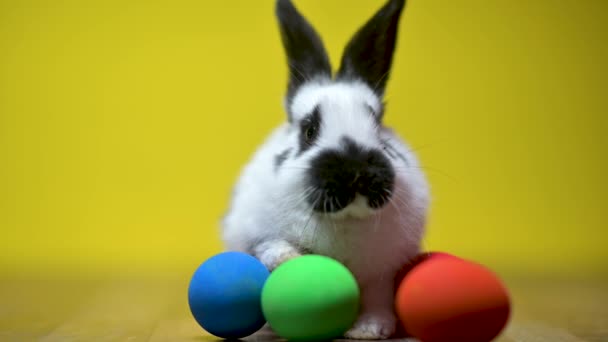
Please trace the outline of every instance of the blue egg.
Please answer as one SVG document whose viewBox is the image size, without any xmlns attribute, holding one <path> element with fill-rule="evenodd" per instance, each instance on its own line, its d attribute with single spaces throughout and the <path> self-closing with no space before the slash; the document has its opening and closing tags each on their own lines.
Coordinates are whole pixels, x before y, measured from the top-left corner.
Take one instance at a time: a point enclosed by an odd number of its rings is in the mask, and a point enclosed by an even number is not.
<svg viewBox="0 0 608 342">
<path fill-rule="evenodd" d="M 268 269 L 257 259 L 250 255 L 239 252 L 224 252 L 210 258 L 198 267 L 191 279 L 188 291 L 188 299 L 191 312 L 198 324 L 208 332 L 218 337 L 229 339 L 241 338 L 252 334 L 261 328 L 266 322 L 262 312 L 261 303 L 261 293 L 266 280 L 269 275 Z"/>
</svg>

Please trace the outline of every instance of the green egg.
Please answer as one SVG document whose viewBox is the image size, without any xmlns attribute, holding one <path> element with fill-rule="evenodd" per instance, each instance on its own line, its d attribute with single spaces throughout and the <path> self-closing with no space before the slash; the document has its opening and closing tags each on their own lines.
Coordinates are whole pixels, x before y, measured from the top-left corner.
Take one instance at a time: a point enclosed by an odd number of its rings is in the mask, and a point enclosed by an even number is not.
<svg viewBox="0 0 608 342">
<path fill-rule="evenodd" d="M 324 256 L 314 255 L 307 255 L 287 261 L 273 271 L 267 280 L 262 292 L 262 308 L 264 316 L 274 331 L 283 338 L 296 341 L 325 340 L 340 337 L 350 328 L 356 319 L 359 311 L 360 292 L 355 278 L 347 268 L 336 260 Z"/>
</svg>

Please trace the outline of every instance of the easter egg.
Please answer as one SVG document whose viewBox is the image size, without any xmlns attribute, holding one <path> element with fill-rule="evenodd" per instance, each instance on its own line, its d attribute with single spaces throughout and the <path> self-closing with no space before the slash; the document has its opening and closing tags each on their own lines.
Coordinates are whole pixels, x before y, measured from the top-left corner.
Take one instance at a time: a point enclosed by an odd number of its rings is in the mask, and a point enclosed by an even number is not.
<svg viewBox="0 0 608 342">
<path fill-rule="evenodd" d="M 199 325 L 208 332 L 218 337 L 229 339 L 241 338 L 252 334 L 258 330 L 266 323 L 261 308 L 261 295 L 263 287 L 269 275 L 267 268 L 255 258 L 247 254 L 239 252 L 226 252 L 211 257 L 199 266 L 192 276 L 188 290 L 188 301 L 191 313 Z"/>
<path fill-rule="evenodd" d="M 306 255 L 287 261 L 275 269 L 268 279 L 262 293 L 262 306 L 263 312 L 272 329 L 279 335 L 284 338 L 297 341 L 314 340 L 328 340 L 342 336 L 352 325 L 357 317 L 359 309 L 359 290 L 357 282 L 351 272 L 343 265 L 337 261 L 328 257 L 316 255 Z"/>
<path fill-rule="evenodd" d="M 407 263 L 402 266 L 398 271 L 395 277 L 394 282 L 394 287 L 398 288 L 402 281 L 405 276 L 414 268 L 423 262 L 431 259 L 442 258 L 452 258 L 461 259 L 453 255 L 445 252 L 431 251 L 421 252 Z"/>
<path fill-rule="evenodd" d="M 480 342 L 488 342 L 497 337 L 508 321 L 510 314 L 510 300 L 507 290 L 496 275 L 481 265 L 455 257 L 431 257 L 420 263 L 409 271 L 398 287 L 396 295 L 395 308 L 404 329 L 411 335 L 425 342 L 457 341 Z"/>
</svg>

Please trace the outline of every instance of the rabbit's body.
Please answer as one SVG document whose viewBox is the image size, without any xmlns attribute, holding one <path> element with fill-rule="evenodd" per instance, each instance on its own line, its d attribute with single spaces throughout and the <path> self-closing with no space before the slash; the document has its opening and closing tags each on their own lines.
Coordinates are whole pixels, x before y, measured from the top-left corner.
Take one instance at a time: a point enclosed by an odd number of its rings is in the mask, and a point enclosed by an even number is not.
<svg viewBox="0 0 608 342">
<path fill-rule="evenodd" d="M 398 164 L 393 201 L 378 210 L 370 213 L 354 204 L 338 213 L 314 214 L 304 195 L 310 187 L 304 182 L 308 161 L 315 156 L 314 150 L 307 158 L 292 159 L 288 158 L 296 152 L 285 145 L 295 137 L 288 124 L 283 124 L 274 130 L 245 167 L 235 187 L 230 210 L 223 221 L 223 237 L 229 248 L 254 253 L 257 243 L 279 239 L 288 242 L 301 252 L 321 254 L 336 258 L 346 264 L 361 281 L 381 276 L 392 277 L 394 272 L 419 252 L 419 245 L 422 237 L 429 190 L 416 158 L 407 146 L 389 129 L 383 128 L 379 138 L 397 151 L 394 162 Z M 285 156 L 281 164 L 277 166 L 277 159 Z"/>
<path fill-rule="evenodd" d="M 428 203 L 428 187 L 415 156 L 403 141 L 381 122 L 384 109 L 382 98 L 396 32 L 396 24 L 404 1 L 391 0 L 355 37 L 347 49 L 337 79 L 332 79 L 328 61 L 316 34 L 288 0 L 278 0 L 277 9 L 291 72 L 286 108 L 289 121 L 274 130 L 245 167 L 235 187 L 229 210 L 223 220 L 223 238 L 228 249 L 248 252 L 257 257 L 271 270 L 287 260 L 302 254 L 311 253 L 325 255 L 339 260 L 353 272 L 362 290 L 362 312 L 354 327 L 345 335 L 350 338 L 369 339 L 386 338 L 394 332 L 396 319 L 393 310 L 393 283 L 396 272 L 419 253 Z M 381 46 L 363 47 L 384 52 L 371 66 L 375 73 L 361 75 L 361 64 L 351 57 L 360 55 L 361 47 L 374 37 L 388 41 Z M 363 66 L 370 67 L 370 60 L 365 60 Z M 373 27 L 374 32 L 366 32 L 366 27 Z"/>
</svg>

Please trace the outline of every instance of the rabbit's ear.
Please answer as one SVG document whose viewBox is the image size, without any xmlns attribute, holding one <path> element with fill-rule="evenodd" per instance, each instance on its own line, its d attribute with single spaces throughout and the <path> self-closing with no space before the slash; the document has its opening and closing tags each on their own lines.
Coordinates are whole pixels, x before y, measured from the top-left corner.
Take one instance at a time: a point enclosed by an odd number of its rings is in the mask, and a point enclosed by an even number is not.
<svg viewBox="0 0 608 342">
<path fill-rule="evenodd" d="M 276 5 L 276 14 L 278 18 L 282 41 L 287 58 L 289 69 L 288 100 L 292 97 L 297 89 L 304 83 L 309 80 L 320 77 L 331 78 L 331 66 L 322 41 L 314 29 L 306 19 L 299 13 L 290 0 L 277 0 Z"/>
<path fill-rule="evenodd" d="M 362 80 L 382 98 L 390 71 L 397 36 L 400 16 L 405 4 L 405 0 L 390 0 L 363 26 L 357 31 L 344 50 L 339 71 L 336 78 L 340 80 Z"/>
</svg>

